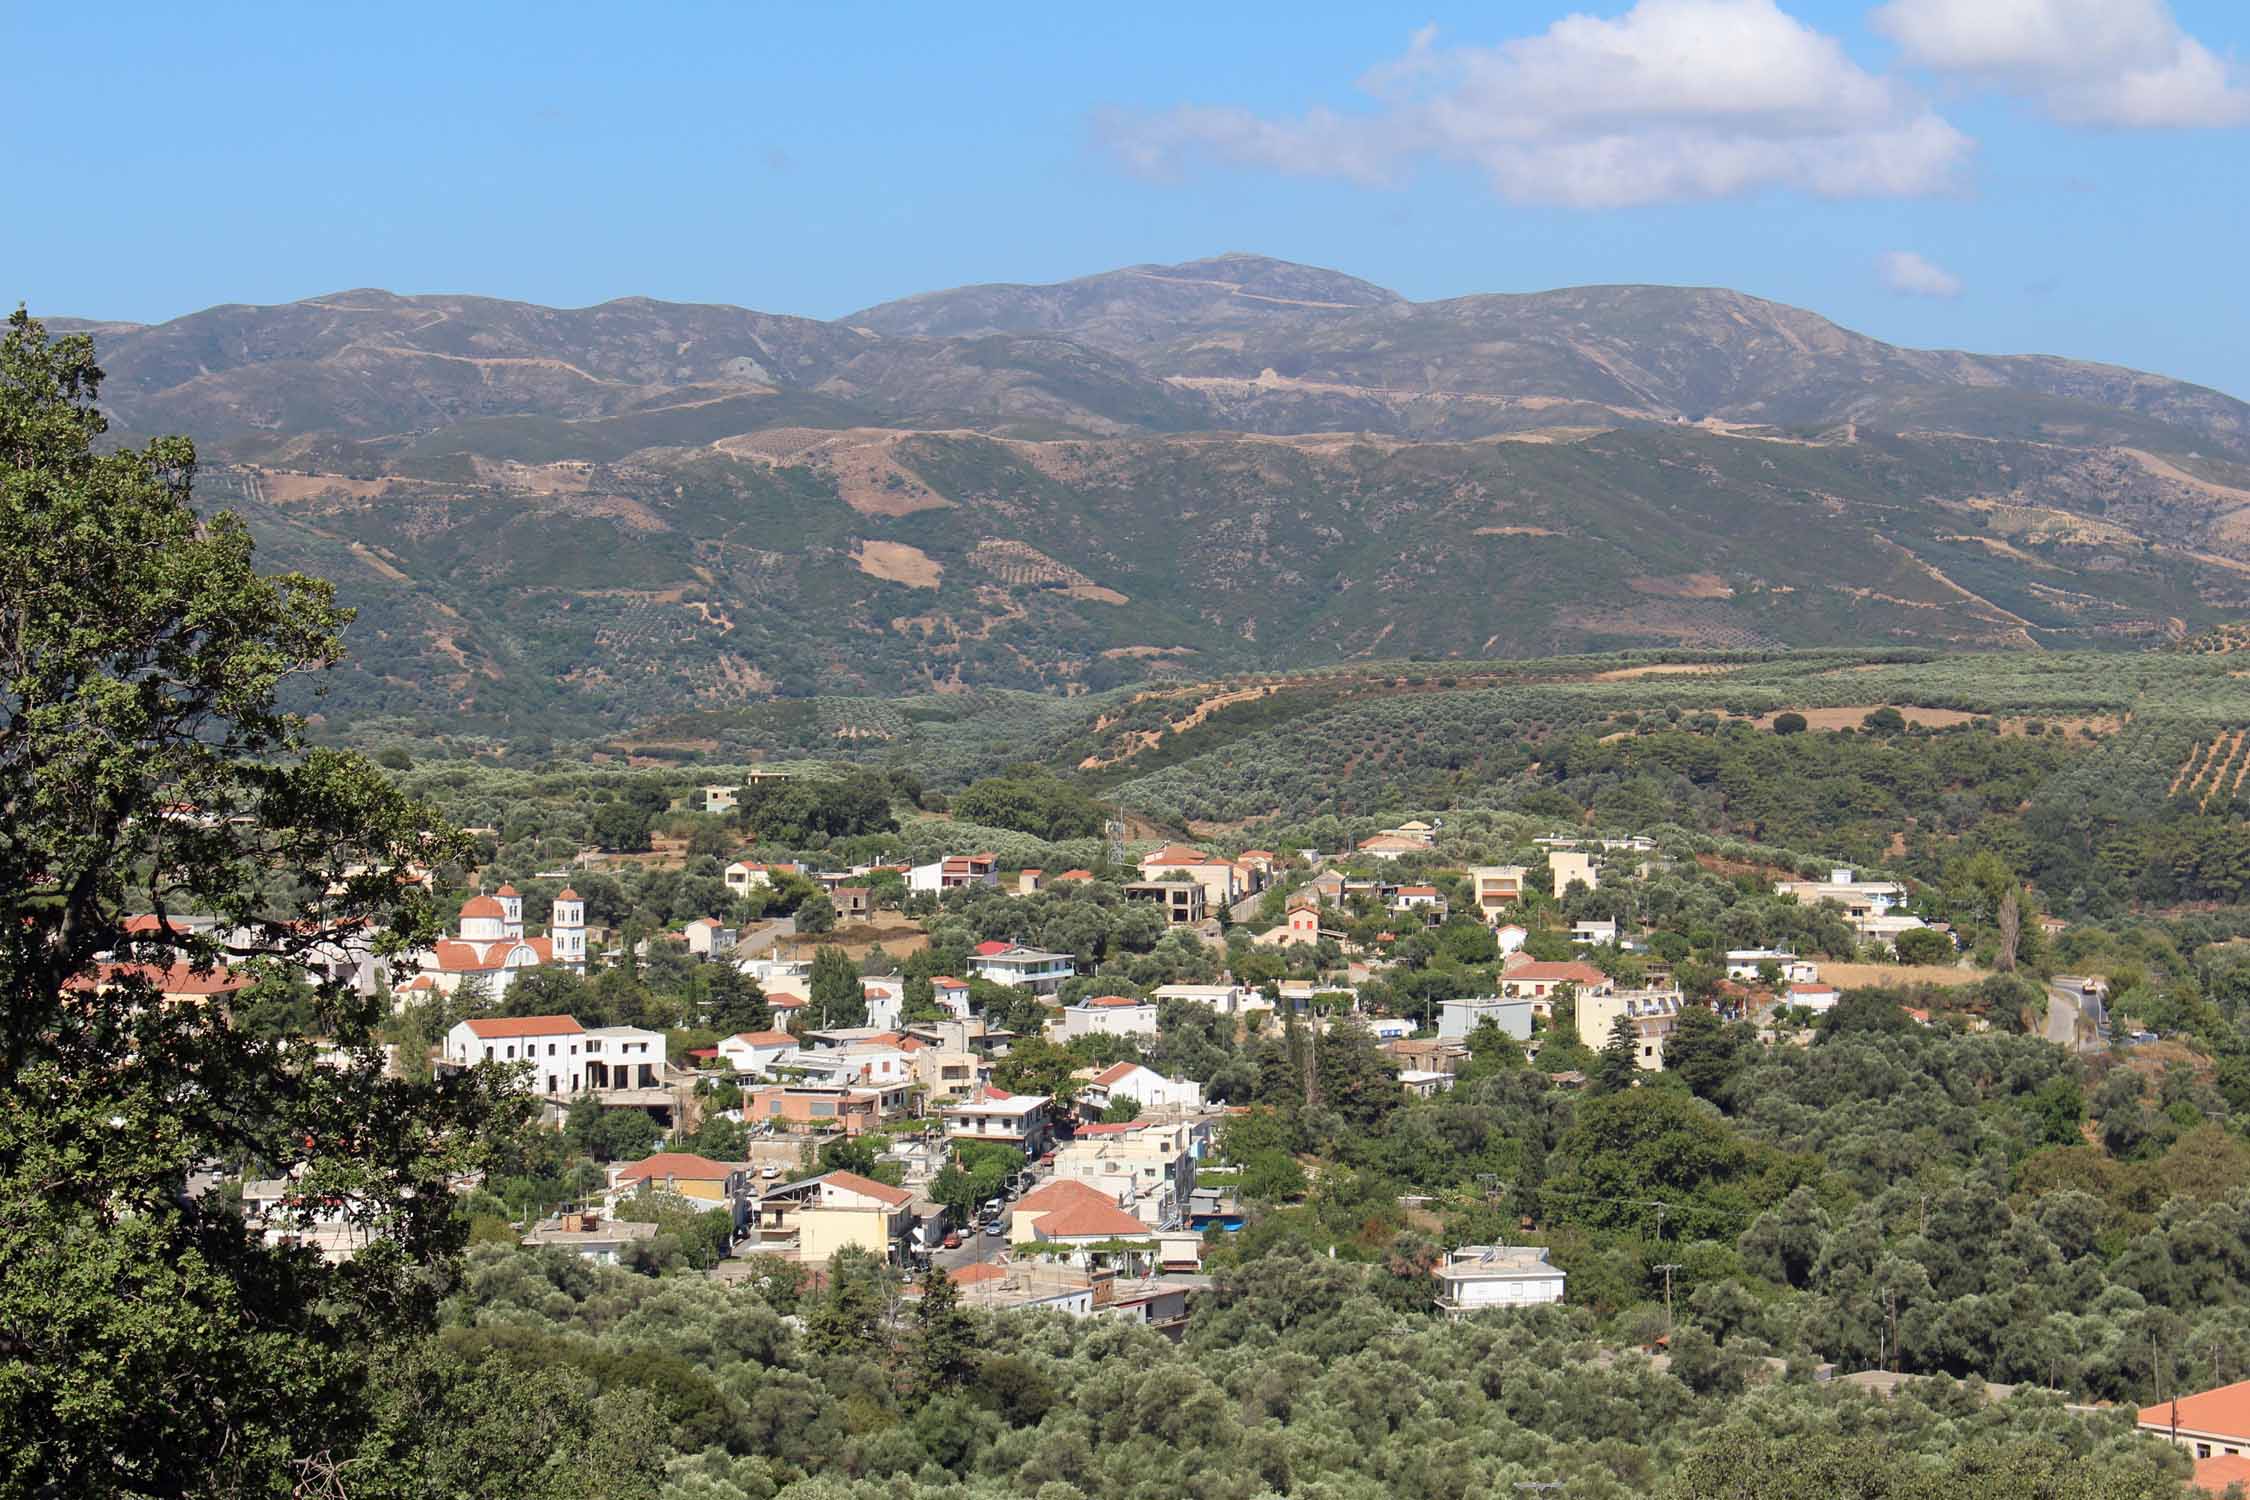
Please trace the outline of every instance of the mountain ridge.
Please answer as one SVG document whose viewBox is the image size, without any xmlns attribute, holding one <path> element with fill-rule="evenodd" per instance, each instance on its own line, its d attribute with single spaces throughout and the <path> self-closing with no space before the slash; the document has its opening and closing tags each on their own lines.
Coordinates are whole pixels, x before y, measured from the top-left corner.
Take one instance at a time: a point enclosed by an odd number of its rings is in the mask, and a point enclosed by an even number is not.
<svg viewBox="0 0 2250 1500">
<path fill-rule="evenodd" d="M 420 732 L 607 733 L 640 720 L 767 697 L 1012 687 L 1075 692 L 1151 675 L 1293 668 L 1356 657 L 1487 657 L 1666 646 L 1747 649 L 1874 642 L 1942 647 L 2135 646 L 2191 634 L 2250 608 L 2250 406 L 2199 386 L 2081 360 L 1900 349 L 1801 309 L 1723 289 L 1620 284 L 1414 302 L 1344 273 L 1236 254 L 1035 286 L 997 282 L 886 302 L 834 321 L 629 296 L 573 310 L 456 294 L 405 296 L 364 287 L 271 307 L 223 306 L 154 326 L 95 325 L 118 439 L 185 430 L 202 444 L 207 497 L 240 508 L 275 561 L 331 575 L 361 612 L 355 664 L 326 709 L 338 722 L 406 719 Z"/>
</svg>

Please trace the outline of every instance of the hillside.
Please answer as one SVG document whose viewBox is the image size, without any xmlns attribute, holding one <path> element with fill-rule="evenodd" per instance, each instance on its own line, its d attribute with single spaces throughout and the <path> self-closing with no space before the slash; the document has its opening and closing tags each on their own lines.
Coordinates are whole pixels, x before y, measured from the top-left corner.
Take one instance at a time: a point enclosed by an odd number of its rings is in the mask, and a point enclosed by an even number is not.
<svg viewBox="0 0 2250 1500">
<path fill-rule="evenodd" d="M 204 445 L 203 496 L 242 509 L 275 561 L 328 573 L 361 610 L 352 670 L 322 708 L 337 722 L 380 718 L 438 729 L 578 737 L 677 712 L 785 695 L 1104 687 L 1164 672 L 1195 676 L 1374 657 L 1487 658 L 1665 646 L 2134 647 L 2188 636 L 2250 607 L 2250 406 L 2152 375 L 2069 361 L 1899 349 L 1796 310 L 1722 290 L 1612 286 L 1417 304 L 1342 274 L 1247 255 L 1137 267 L 1047 287 L 983 285 L 882 304 L 835 323 L 638 298 L 567 311 L 480 298 L 351 291 L 279 307 L 220 307 L 160 325 L 94 324 L 119 436 L 186 430 Z"/>
</svg>

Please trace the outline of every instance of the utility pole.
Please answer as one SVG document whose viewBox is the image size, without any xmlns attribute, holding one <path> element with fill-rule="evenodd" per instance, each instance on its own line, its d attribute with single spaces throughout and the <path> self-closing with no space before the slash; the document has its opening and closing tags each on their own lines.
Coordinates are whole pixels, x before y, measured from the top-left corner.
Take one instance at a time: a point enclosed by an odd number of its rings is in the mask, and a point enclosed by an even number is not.
<svg viewBox="0 0 2250 1500">
<path fill-rule="evenodd" d="M 1668 1347 L 1674 1331 L 1673 1308 L 1673 1272 L 1685 1268 L 1679 1263 L 1664 1263 L 1652 1268 L 1664 1272 L 1665 1284 L 1665 1302 L 1667 1318 L 1667 1327 L 1666 1338 Z"/>
</svg>

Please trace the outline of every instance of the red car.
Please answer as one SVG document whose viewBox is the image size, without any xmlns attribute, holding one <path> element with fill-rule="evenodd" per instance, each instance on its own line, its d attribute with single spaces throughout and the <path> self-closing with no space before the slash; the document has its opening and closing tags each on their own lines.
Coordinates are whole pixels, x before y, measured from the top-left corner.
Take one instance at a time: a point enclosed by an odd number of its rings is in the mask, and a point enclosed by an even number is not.
<svg viewBox="0 0 2250 1500">
<path fill-rule="evenodd" d="M 944 1237 L 942 1242 L 943 1248 L 951 1250 L 960 1248 L 962 1243 L 961 1237 L 958 1232 L 949 1232 Z"/>
<path fill-rule="evenodd" d="M 1055 1150 L 1048 1150 L 1038 1158 L 1038 1166 L 1052 1166 L 1056 1156 Z"/>
</svg>

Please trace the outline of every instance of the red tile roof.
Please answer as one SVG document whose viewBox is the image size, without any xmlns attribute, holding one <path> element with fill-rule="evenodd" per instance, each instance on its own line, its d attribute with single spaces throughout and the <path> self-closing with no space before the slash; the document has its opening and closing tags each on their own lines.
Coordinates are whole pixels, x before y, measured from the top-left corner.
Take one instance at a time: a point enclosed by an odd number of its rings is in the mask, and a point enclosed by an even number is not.
<svg viewBox="0 0 2250 1500">
<path fill-rule="evenodd" d="M 1033 1222 L 1036 1232 L 1046 1238 L 1144 1238 L 1154 1233 L 1149 1226 L 1107 1202 L 1073 1204 L 1043 1215 Z"/>
<path fill-rule="evenodd" d="M 1130 1062 L 1120 1062 L 1098 1074 L 1092 1081 L 1096 1086 L 1110 1087 L 1130 1077 L 1139 1065 Z"/>
<path fill-rule="evenodd" d="M 796 1039 L 786 1032 L 775 1030 L 739 1033 L 730 1039 L 740 1041 L 752 1046 L 794 1045 Z"/>
<path fill-rule="evenodd" d="M 2222 1435 L 2250 1444 L 2250 1381 L 2243 1381 L 2140 1410 L 2138 1420 L 2140 1427 L 2170 1432 L 2177 1407 L 2177 1425 L 2184 1430 Z"/>
<path fill-rule="evenodd" d="M 1007 942 L 996 940 L 989 940 L 978 944 L 974 950 L 976 955 L 989 957 L 1005 953 L 1016 945 Z"/>
<path fill-rule="evenodd" d="M 1549 962 L 1533 961 L 1506 972 L 1502 978 L 1511 981 L 1527 980 L 1537 982 L 1599 984 L 1607 982 L 1607 976 L 1591 965 L 1578 962 Z"/>
<path fill-rule="evenodd" d="M 459 911 L 459 916 L 464 919 L 488 917 L 493 918 L 504 918 L 505 910 L 494 897 L 479 894 L 463 903 Z"/>
<path fill-rule="evenodd" d="M 661 1152 L 625 1167 L 619 1173 L 619 1181 L 658 1181 L 668 1178 L 701 1181 L 723 1181 L 742 1167 L 712 1160 L 694 1153 Z"/>
<path fill-rule="evenodd" d="M 929 981 L 934 988 L 967 988 L 966 982 L 950 976 L 936 976 Z"/>
<path fill-rule="evenodd" d="M 1063 872 L 1055 878 L 1059 880 L 1072 880 L 1089 881 L 1094 877 L 1089 869 L 1075 868 Z"/>
<path fill-rule="evenodd" d="M 200 974 L 184 963 L 163 967 L 146 964 L 101 964 L 91 977 L 81 976 L 66 986 L 73 989 L 97 989 L 134 980 L 144 980 L 158 995 L 170 997 L 202 997 L 229 994 L 245 989 L 253 982 L 250 976 L 221 968 Z"/>
<path fill-rule="evenodd" d="M 582 899 L 574 889 L 566 887 L 555 896 L 556 901 L 576 901 Z"/>
<path fill-rule="evenodd" d="M 1139 863 L 1144 869 L 1152 865 L 1167 867 L 1200 865 L 1212 861 L 1211 857 L 1200 851 L 1180 845 L 1168 845 L 1142 858 Z"/>
<path fill-rule="evenodd" d="M 832 1171 L 821 1180 L 861 1196 L 871 1197 L 893 1208 L 900 1207 L 911 1201 L 913 1194 L 904 1188 L 892 1187 L 870 1178 L 846 1171 Z"/>
<path fill-rule="evenodd" d="M 505 883 L 494 893 L 497 898 L 515 898 L 521 895 L 511 883 Z"/>
<path fill-rule="evenodd" d="M 1114 1207 L 1115 1198 L 1075 1179 L 1060 1178 L 1033 1191 L 1013 1205 L 1012 1212 L 1045 1213 L 1075 1205 Z"/>
<path fill-rule="evenodd" d="M 949 1279 L 959 1285 L 969 1285 L 1006 1279 L 1009 1273 L 997 1265 L 980 1262 L 954 1268 L 948 1272 Z"/>
<path fill-rule="evenodd" d="M 1139 999 L 1117 995 L 1108 995 L 1086 999 L 1080 1002 L 1082 1006 L 1099 1008 L 1132 1007 L 1144 1005 L 1150 1003 Z"/>
<path fill-rule="evenodd" d="M 2240 1482 L 2250 1489 L 2250 1457 L 2238 1455 L 2221 1455 L 2196 1461 L 2191 1482 L 2194 1487 L 2215 1495 L 2223 1494 L 2230 1485 Z"/>
<path fill-rule="evenodd" d="M 584 1029 L 574 1018 L 566 1015 L 470 1019 L 466 1023 L 472 1034 L 480 1039 L 487 1040 L 579 1033 Z"/>
</svg>

